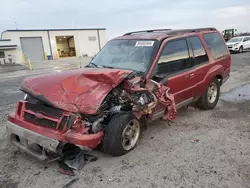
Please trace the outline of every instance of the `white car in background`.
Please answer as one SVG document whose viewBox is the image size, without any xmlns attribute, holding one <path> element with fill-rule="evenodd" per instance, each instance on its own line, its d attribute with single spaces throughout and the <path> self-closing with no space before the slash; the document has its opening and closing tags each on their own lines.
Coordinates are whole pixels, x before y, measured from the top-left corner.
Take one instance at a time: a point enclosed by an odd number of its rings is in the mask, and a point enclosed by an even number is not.
<svg viewBox="0 0 250 188">
<path fill-rule="evenodd" d="M 232 38 L 226 43 L 229 50 L 234 52 L 238 52 L 240 53 L 244 51 L 245 50 L 250 49 L 250 36 L 237 36 L 239 37 L 234 37 Z"/>
</svg>

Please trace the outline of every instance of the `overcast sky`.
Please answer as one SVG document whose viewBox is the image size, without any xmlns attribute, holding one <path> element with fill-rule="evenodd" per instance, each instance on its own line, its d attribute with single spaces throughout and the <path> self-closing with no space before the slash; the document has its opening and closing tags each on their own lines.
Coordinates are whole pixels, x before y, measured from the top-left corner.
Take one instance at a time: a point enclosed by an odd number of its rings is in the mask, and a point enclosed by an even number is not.
<svg viewBox="0 0 250 188">
<path fill-rule="evenodd" d="M 215 27 L 221 30 L 228 28 L 235 28 L 243 32 L 250 31 L 250 0 L 176 0 L 172 1 L 168 0 L 106 0 L 71 0 L 67 1 L 59 0 L 2 0 L 1 4 L 0 19 L 0 31 L 16 28 L 15 23 L 15 19 L 17 24 L 18 29 L 60 28 L 74 28 L 76 23 L 76 28 L 107 27 L 107 36 L 109 39 L 128 31 L 157 28 L 185 28 L 206 27 L 210 26 Z"/>
</svg>

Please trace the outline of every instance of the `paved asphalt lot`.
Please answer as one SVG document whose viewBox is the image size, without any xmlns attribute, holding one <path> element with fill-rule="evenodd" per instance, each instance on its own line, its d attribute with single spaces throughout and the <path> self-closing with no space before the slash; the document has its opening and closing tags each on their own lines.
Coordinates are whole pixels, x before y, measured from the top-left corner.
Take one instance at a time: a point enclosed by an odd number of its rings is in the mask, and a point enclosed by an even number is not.
<svg viewBox="0 0 250 188">
<path fill-rule="evenodd" d="M 96 151 L 93 152 L 100 158 L 97 161 L 89 163 L 81 170 L 76 172 L 76 177 L 71 177 L 62 175 L 57 172 L 57 163 L 44 164 L 19 151 L 7 142 L 5 131 L 5 124 L 7 116 L 15 107 L 16 100 L 23 98 L 23 94 L 18 90 L 20 81 L 25 77 L 24 73 L 1 74 L 0 83 L 0 159 L 0 187 L 12 188 L 19 187 L 23 188 L 28 187 L 52 187 L 50 188 L 62 187 L 75 178 L 80 178 L 70 187 L 141 187 L 145 188 L 149 187 L 156 188 L 166 187 L 170 188 L 175 187 L 193 187 L 197 188 L 206 187 L 216 188 L 221 187 L 239 188 L 244 187 L 250 187 L 250 100 L 250 85 L 246 85 L 250 82 L 250 51 L 242 54 L 233 54 L 233 71 L 231 77 L 228 81 L 222 88 L 221 100 L 216 108 L 211 111 L 202 111 L 192 108 L 178 110 L 177 120 L 170 127 L 165 121 L 157 121 L 151 124 L 137 148 L 125 156 L 114 158 Z M 199 139 L 198 143 L 191 141 Z"/>
</svg>

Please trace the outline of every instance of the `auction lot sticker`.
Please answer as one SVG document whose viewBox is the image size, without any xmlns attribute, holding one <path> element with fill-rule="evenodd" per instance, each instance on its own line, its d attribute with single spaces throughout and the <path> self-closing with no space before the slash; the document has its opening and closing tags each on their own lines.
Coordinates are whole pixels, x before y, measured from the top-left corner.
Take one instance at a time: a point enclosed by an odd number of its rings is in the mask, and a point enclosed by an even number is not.
<svg viewBox="0 0 250 188">
<path fill-rule="evenodd" d="M 135 45 L 136 46 L 153 46 L 154 42 L 155 41 L 137 41 Z"/>
</svg>

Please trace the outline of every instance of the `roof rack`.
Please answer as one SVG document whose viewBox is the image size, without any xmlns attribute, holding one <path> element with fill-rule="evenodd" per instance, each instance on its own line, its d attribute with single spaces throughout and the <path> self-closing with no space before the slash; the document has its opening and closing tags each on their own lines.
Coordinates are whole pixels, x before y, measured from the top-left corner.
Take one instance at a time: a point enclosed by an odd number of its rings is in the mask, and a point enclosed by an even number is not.
<svg viewBox="0 0 250 188">
<path fill-rule="evenodd" d="M 183 34 L 188 33 L 196 32 L 207 31 L 216 31 L 216 29 L 211 27 L 212 28 L 205 28 L 189 29 L 181 29 L 177 30 L 167 29 L 161 29 L 147 30 L 143 30 L 139 31 L 131 32 L 124 34 L 124 36 L 127 35 L 129 35 L 141 33 L 147 33 L 160 32 L 164 32 L 169 35 Z"/>
<path fill-rule="evenodd" d="M 147 33 L 160 32 L 169 31 L 172 29 L 154 29 L 152 30 L 144 30 L 132 32 L 126 33 L 125 32 L 124 36 L 127 35 L 129 35 L 141 33 Z"/>
<path fill-rule="evenodd" d="M 198 32 L 205 31 L 216 31 L 216 29 L 214 28 L 198 28 L 196 29 L 184 29 L 176 30 L 172 30 L 167 33 L 169 35 L 183 34 L 188 33 Z"/>
</svg>

